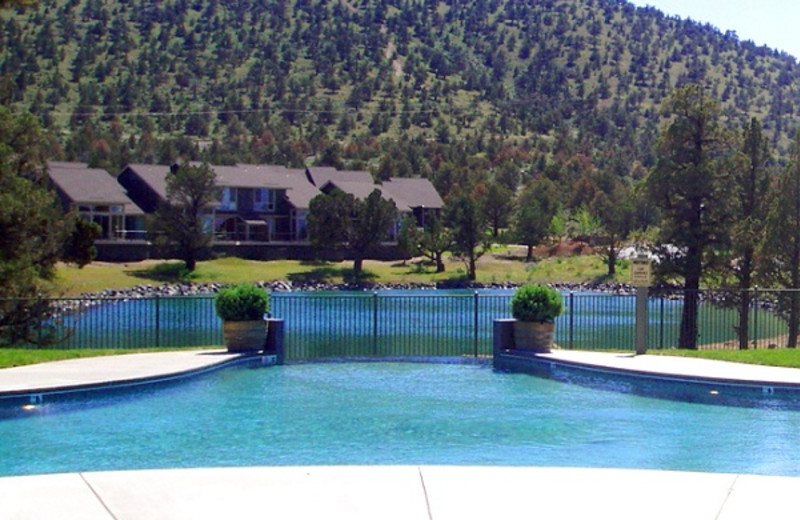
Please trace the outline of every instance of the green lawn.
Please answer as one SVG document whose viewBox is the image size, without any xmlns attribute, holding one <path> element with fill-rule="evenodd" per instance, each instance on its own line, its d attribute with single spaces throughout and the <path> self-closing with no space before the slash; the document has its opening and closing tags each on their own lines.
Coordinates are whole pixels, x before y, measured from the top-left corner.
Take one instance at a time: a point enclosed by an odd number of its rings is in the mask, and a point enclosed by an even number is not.
<svg viewBox="0 0 800 520">
<path fill-rule="evenodd" d="M 95 263 L 80 269 L 64 266 L 58 269 L 57 292 L 66 295 L 75 295 L 87 292 L 98 292 L 108 288 L 120 289 L 146 284 L 174 283 L 188 281 L 199 283 L 215 282 L 234 283 L 277 280 L 338 282 L 349 281 L 352 277 L 352 264 L 348 262 L 253 261 L 234 258 L 223 258 L 199 263 L 195 273 L 187 274 L 178 261 L 152 261 L 123 264 Z M 533 263 L 524 262 L 524 247 L 497 247 L 480 259 L 477 275 L 478 281 L 483 283 L 500 282 L 529 283 L 567 282 L 582 283 L 605 280 L 605 266 L 600 257 L 593 255 L 545 258 Z M 380 283 L 428 283 L 463 278 L 464 267 L 461 262 L 447 256 L 445 273 L 435 273 L 433 267 L 418 259 L 407 262 L 388 262 L 364 261 L 365 280 Z M 800 349 L 722 351 L 650 350 L 650 354 L 686 356 L 762 365 L 800 368 Z M 130 353 L 129 350 L 35 350 L 0 349 L 0 368 L 72 358 Z M 623 263 L 613 281 L 627 281 L 629 275 L 627 264 Z"/>
<path fill-rule="evenodd" d="M 713 351 L 668 350 L 663 351 L 651 350 L 647 354 L 670 356 L 682 356 L 760 365 L 800 368 L 800 349 L 777 349 L 775 350 Z M 168 351 L 177 349 L 144 349 L 140 350 L 120 349 L 80 349 L 70 350 L 48 349 L 26 349 L 0 348 L 0 369 L 5 368 L 61 360 L 99 356 L 120 355 L 141 352 L 151 352 Z M 199 348 L 219 348 L 219 345 Z"/>
<path fill-rule="evenodd" d="M 223 258 L 199 263 L 194 273 L 186 273 L 179 261 L 151 261 L 118 264 L 94 263 L 80 269 L 70 266 L 59 266 L 55 292 L 67 296 L 99 292 L 105 289 L 122 289 L 140 285 L 185 282 L 206 283 L 210 282 L 233 283 L 281 280 L 302 281 L 308 280 L 335 283 L 350 281 L 352 277 L 352 262 L 307 262 L 283 260 L 277 261 L 254 261 L 235 258 Z M 606 270 L 603 261 L 596 255 L 545 258 L 533 263 L 524 263 L 524 248 L 499 247 L 478 259 L 477 281 L 484 283 L 502 282 L 527 283 L 567 282 L 580 283 L 604 280 Z M 406 262 L 390 262 L 364 261 L 364 280 L 379 283 L 432 283 L 463 278 L 465 271 L 463 262 L 446 256 L 446 273 L 435 273 L 433 267 L 420 259 Z M 618 270 L 615 281 L 626 281 L 629 277 L 627 267 L 624 263 Z"/>
<path fill-rule="evenodd" d="M 734 362 L 759 365 L 795 368 L 800 368 L 800 349 L 761 349 L 757 350 L 747 350 L 743 351 L 735 350 L 704 351 L 682 350 L 650 350 L 647 354 L 690 357 Z"/>
</svg>

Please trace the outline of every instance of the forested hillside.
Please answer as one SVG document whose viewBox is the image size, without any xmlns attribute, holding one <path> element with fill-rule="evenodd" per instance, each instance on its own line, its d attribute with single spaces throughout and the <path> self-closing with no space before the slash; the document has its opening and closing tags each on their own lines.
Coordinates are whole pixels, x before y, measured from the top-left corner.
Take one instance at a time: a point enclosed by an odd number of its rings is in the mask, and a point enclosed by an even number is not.
<svg viewBox="0 0 800 520">
<path fill-rule="evenodd" d="M 15 111 L 32 111 L 56 136 L 61 148 L 53 157 L 90 162 L 116 172 L 126 162 L 166 162 L 181 156 L 221 163 L 250 162 L 297 165 L 309 162 L 369 169 L 378 177 L 421 174 L 433 179 L 442 194 L 492 178 L 512 189 L 538 171 L 567 189 L 585 171 L 599 169 L 624 178 L 640 176 L 654 164 L 653 146 L 662 118 L 659 105 L 679 85 L 699 82 L 722 107 L 724 118 L 737 128 L 756 115 L 779 155 L 786 151 L 800 104 L 800 70 L 793 57 L 737 40 L 736 35 L 615 0 L 163 0 L 41 0 L 35 6 L 0 12 L 0 102 Z"/>
</svg>

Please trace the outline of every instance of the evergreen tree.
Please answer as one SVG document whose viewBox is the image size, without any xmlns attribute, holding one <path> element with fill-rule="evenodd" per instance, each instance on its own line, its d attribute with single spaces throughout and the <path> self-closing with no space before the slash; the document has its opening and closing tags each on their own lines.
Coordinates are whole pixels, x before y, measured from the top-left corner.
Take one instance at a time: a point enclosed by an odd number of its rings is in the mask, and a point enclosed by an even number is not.
<svg viewBox="0 0 800 520">
<path fill-rule="evenodd" d="M 444 253 L 450 249 L 452 245 L 452 234 L 442 224 L 441 220 L 436 216 L 426 219 L 421 241 L 421 251 L 424 256 L 435 263 L 437 273 L 445 272 L 446 269 L 443 260 Z"/>
<path fill-rule="evenodd" d="M 648 179 L 648 196 L 652 203 L 662 211 L 661 244 L 676 247 L 678 253 L 669 255 L 662 251 L 667 261 L 661 265 L 684 278 L 684 299 L 678 347 L 692 349 L 697 347 L 698 324 L 697 320 L 700 282 L 706 270 L 716 264 L 718 251 L 724 250 L 729 229 L 730 201 L 730 159 L 735 153 L 732 140 L 720 123 L 721 118 L 718 106 L 707 96 L 700 85 L 690 84 L 676 91 L 667 104 L 666 113 L 672 120 L 661 133 L 659 145 L 660 156 Z"/>
<path fill-rule="evenodd" d="M 54 192 L 49 188 L 44 154 L 49 148 L 48 140 L 33 117 L 29 115 L 11 115 L 5 107 L 0 107 L 0 299 L 0 328 L 7 343 L 36 340 L 29 333 L 45 308 L 30 300 L 47 292 L 46 282 L 53 279 L 64 241 L 72 231 L 74 215 L 65 216 Z"/>
<path fill-rule="evenodd" d="M 448 205 L 446 215 L 446 220 L 452 233 L 452 252 L 454 256 L 464 261 L 467 271 L 467 279 L 473 282 L 476 278 L 477 260 L 491 247 L 485 219 L 478 204 L 472 196 L 461 194 L 456 196 Z"/>
<path fill-rule="evenodd" d="M 219 199 L 219 190 L 216 184 L 216 174 L 208 164 L 196 165 L 185 163 L 174 172 L 168 173 L 166 181 L 166 200 L 158 209 L 149 220 L 149 230 L 157 246 L 170 250 L 183 261 L 188 272 L 194 271 L 199 257 L 210 245 L 213 235 L 212 225 L 210 221 L 210 206 Z"/>
<path fill-rule="evenodd" d="M 79 216 L 75 216 L 75 220 L 74 229 L 64 244 L 61 255 L 63 261 L 74 264 L 81 268 L 90 263 L 94 260 L 97 254 L 97 250 L 94 243 L 95 239 L 101 234 L 101 227 L 97 224 Z"/>
<path fill-rule="evenodd" d="M 406 265 L 406 260 L 419 254 L 422 240 L 422 235 L 417 228 L 415 219 L 411 216 L 406 215 L 401 221 L 397 237 L 398 249 L 403 257 L 403 265 Z"/>
<path fill-rule="evenodd" d="M 768 165 L 771 158 L 767 138 L 763 135 L 760 123 L 754 117 L 744 128 L 740 155 L 733 169 L 733 212 L 735 219 L 731 228 L 731 249 L 733 273 L 737 281 L 737 292 L 735 296 L 738 301 L 739 321 L 737 328 L 740 349 L 746 349 L 747 345 L 751 297 L 750 290 L 753 284 L 753 278 L 757 268 L 756 255 L 758 245 L 763 243 L 767 213 L 769 208 L 771 172 Z"/>
<path fill-rule="evenodd" d="M 390 228 L 395 225 L 397 212 L 394 202 L 384 199 L 379 190 L 375 189 L 369 194 L 365 200 L 355 200 L 351 225 L 348 229 L 347 242 L 354 259 L 353 273 L 355 278 L 359 278 L 362 271 L 363 260 L 375 250 L 382 242 L 388 238 Z"/>
<path fill-rule="evenodd" d="M 782 309 L 788 316 L 788 335 L 787 346 L 794 349 L 797 345 L 798 333 L 800 326 L 800 275 L 800 131 L 797 131 L 790 151 L 789 163 L 780 174 L 777 180 L 775 194 L 767 221 L 767 233 L 763 251 L 766 257 L 764 271 L 768 280 L 791 290 L 783 294 L 780 302 Z"/>
<path fill-rule="evenodd" d="M 496 239 L 499 235 L 499 229 L 508 225 L 508 221 L 513 208 L 513 199 L 514 193 L 504 185 L 496 181 L 492 181 L 486 186 L 485 195 L 480 201 L 482 211 L 492 230 L 492 237 Z"/>
<path fill-rule="evenodd" d="M 539 244 L 551 234 L 554 219 L 559 210 L 557 191 L 554 183 L 545 177 L 538 177 L 525 185 L 520 192 L 515 202 L 515 207 L 512 219 L 512 233 L 516 242 L 527 246 L 526 262 L 531 262 L 533 258 L 533 247 Z"/>
<path fill-rule="evenodd" d="M 309 236 L 313 246 L 320 251 L 332 251 L 343 248 L 353 257 L 353 277 L 358 278 L 362 275 L 363 262 L 383 240 L 388 238 L 389 231 L 396 218 L 396 208 L 393 202 L 384 199 L 378 189 L 373 190 L 363 201 L 351 195 L 336 189 L 329 194 L 321 194 L 312 199 L 309 206 L 308 225 Z"/>
<path fill-rule="evenodd" d="M 604 189 L 597 191 L 590 205 L 593 214 L 597 216 L 602 226 L 603 242 L 603 252 L 607 267 L 607 277 L 612 278 L 616 273 L 616 262 L 622 241 L 628 236 L 634 224 L 634 194 L 633 187 L 621 178 L 607 174 Z"/>
</svg>

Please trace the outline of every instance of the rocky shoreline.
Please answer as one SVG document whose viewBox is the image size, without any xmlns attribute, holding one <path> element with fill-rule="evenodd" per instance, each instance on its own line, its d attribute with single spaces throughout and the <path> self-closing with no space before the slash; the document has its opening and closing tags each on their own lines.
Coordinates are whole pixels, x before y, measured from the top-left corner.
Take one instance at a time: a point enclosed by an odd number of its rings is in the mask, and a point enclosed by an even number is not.
<svg viewBox="0 0 800 520">
<path fill-rule="evenodd" d="M 335 291 L 366 292 L 389 290 L 450 290 L 459 289 L 482 290 L 488 289 L 499 290 L 511 290 L 522 284 L 510 282 L 481 283 L 465 281 L 446 281 L 434 283 L 336 283 L 310 282 L 294 283 L 290 281 L 261 281 L 254 284 L 270 292 Z M 109 289 L 96 293 L 84 293 L 78 299 L 134 299 L 160 297 L 195 296 L 214 294 L 227 284 L 217 283 L 189 283 L 152 285 L 146 284 L 123 289 Z M 627 284 L 613 283 L 556 283 L 547 285 L 561 291 L 581 291 L 620 294 L 632 294 L 636 289 Z"/>
</svg>

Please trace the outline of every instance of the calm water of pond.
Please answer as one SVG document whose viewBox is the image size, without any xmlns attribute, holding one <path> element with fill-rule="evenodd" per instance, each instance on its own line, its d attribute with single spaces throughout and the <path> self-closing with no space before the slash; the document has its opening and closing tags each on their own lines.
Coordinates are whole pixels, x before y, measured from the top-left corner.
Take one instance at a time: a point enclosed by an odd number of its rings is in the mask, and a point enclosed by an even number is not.
<svg viewBox="0 0 800 520">
<path fill-rule="evenodd" d="M 311 359 L 323 357 L 391 356 L 455 356 L 486 355 L 491 353 L 492 320 L 510 316 L 509 305 L 511 291 L 426 291 L 420 290 L 371 293 L 316 292 L 272 293 L 270 314 L 285 320 L 287 351 L 290 359 Z M 220 324 L 214 313 L 212 296 L 113 301 L 65 318 L 62 328 L 71 334 L 64 347 L 143 348 L 153 346 L 198 346 L 222 344 Z M 565 296 L 565 312 L 557 321 L 555 341 L 564 348 L 587 349 L 633 349 L 635 302 L 634 296 L 597 293 L 575 293 Z M 652 299 L 649 304 L 649 344 L 651 348 L 668 348 L 676 344 L 682 303 L 678 300 Z M 699 317 L 701 345 L 734 340 L 737 316 L 734 310 L 703 303 Z M 751 316 L 752 328 L 761 337 L 772 337 L 786 332 L 785 324 L 772 313 L 762 311 Z"/>
</svg>

